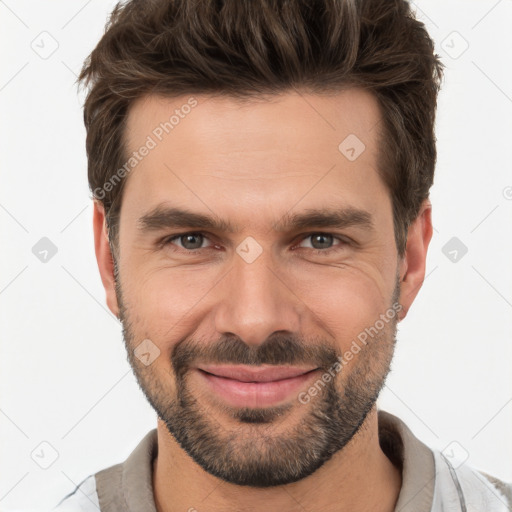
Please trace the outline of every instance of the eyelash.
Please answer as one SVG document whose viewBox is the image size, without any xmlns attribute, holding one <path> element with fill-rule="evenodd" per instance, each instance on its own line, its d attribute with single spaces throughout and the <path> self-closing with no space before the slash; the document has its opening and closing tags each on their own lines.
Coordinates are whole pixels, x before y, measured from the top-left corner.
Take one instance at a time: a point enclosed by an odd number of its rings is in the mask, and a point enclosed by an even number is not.
<svg viewBox="0 0 512 512">
<path fill-rule="evenodd" d="M 351 245 L 351 242 L 343 238 L 338 237 L 331 233 L 319 231 L 303 234 L 295 246 L 308 238 L 312 237 L 314 235 L 325 235 L 332 236 L 334 240 L 340 241 L 340 243 L 327 249 L 323 249 L 307 248 L 303 247 L 298 249 L 308 249 L 318 255 L 328 255 L 339 250 L 346 245 Z M 212 242 L 209 237 L 208 233 L 197 231 L 192 232 L 186 232 L 166 237 L 159 244 L 160 248 L 170 244 L 175 240 L 188 235 L 200 235 Z M 201 252 L 206 249 L 211 249 L 212 246 L 208 247 L 189 250 L 178 248 L 180 252 L 187 254 L 196 254 Z"/>
</svg>

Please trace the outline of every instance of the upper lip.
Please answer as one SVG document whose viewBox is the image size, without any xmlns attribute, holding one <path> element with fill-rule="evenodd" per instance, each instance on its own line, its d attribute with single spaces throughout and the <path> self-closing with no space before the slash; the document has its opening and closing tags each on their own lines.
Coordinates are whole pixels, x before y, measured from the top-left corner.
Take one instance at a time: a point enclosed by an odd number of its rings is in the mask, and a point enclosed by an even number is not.
<svg viewBox="0 0 512 512">
<path fill-rule="evenodd" d="M 291 378 L 307 373 L 318 368 L 306 367 L 274 366 L 268 366 L 254 367 L 239 365 L 199 365 L 198 369 L 217 376 L 245 382 L 268 382 Z"/>
</svg>

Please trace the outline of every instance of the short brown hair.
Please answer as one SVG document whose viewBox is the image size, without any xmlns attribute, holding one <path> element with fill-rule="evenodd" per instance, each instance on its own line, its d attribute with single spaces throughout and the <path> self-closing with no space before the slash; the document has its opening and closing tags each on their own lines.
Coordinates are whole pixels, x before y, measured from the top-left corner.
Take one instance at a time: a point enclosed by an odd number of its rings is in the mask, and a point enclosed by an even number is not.
<svg viewBox="0 0 512 512">
<path fill-rule="evenodd" d="M 382 119 L 379 167 L 378 171 L 391 194 L 396 246 L 401 257 L 405 252 L 408 226 L 416 218 L 433 182 L 436 154 L 434 130 L 435 114 L 443 67 L 434 51 L 434 45 L 423 24 L 416 20 L 406 0 L 132 0 L 116 5 L 107 23 L 105 33 L 83 65 L 78 81 L 90 87 L 84 106 L 84 120 L 87 131 L 88 178 L 93 197 L 101 201 L 105 209 L 111 243 L 116 248 L 120 207 L 125 178 L 116 186 L 104 186 L 127 161 L 123 135 L 129 107 L 138 97 L 153 93 L 170 97 L 191 94 L 223 95 L 238 98 L 260 97 L 299 89 L 313 93 L 335 92 L 350 87 L 360 87 L 374 94 L 381 108 Z"/>
</svg>

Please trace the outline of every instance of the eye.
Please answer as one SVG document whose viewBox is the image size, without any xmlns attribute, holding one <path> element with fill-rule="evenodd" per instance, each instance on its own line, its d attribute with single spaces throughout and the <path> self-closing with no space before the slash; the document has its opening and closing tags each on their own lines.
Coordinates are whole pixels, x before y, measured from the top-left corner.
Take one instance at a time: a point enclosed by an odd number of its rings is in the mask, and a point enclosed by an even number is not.
<svg viewBox="0 0 512 512">
<path fill-rule="evenodd" d="M 328 253 L 336 250 L 349 243 L 345 241 L 328 233 L 320 233 L 313 233 L 306 236 L 297 246 L 303 248 L 310 248 L 314 250 L 319 253 Z M 338 241 L 338 243 L 333 245 L 334 241 Z M 309 241 L 309 247 L 307 244 Z"/>
<path fill-rule="evenodd" d="M 207 234 L 200 232 L 189 232 L 170 236 L 165 238 L 161 242 L 161 247 L 172 246 L 173 251 L 185 253 L 191 253 L 200 252 L 204 249 L 209 249 L 217 247 L 212 241 Z M 313 250 L 317 254 L 325 255 L 341 249 L 351 242 L 340 238 L 329 233 L 317 232 L 304 235 L 300 242 L 294 248 Z"/>
<path fill-rule="evenodd" d="M 210 246 L 203 247 L 203 243 L 210 240 L 202 233 L 192 232 L 190 233 L 184 233 L 167 238 L 163 240 L 163 245 L 174 244 L 180 248 L 186 251 L 193 251 L 205 248 Z"/>
</svg>

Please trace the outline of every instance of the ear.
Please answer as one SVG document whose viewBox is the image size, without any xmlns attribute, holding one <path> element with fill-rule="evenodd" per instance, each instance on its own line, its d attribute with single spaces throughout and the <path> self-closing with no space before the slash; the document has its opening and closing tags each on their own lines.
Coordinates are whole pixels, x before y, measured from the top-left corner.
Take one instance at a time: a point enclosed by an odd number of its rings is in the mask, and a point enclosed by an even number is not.
<svg viewBox="0 0 512 512">
<path fill-rule="evenodd" d="M 433 231 L 431 217 L 432 206 L 430 202 L 427 198 L 422 204 L 418 215 L 414 222 L 409 226 L 407 238 L 406 251 L 399 264 L 400 281 L 400 303 L 403 308 L 400 312 L 399 320 L 402 320 L 407 314 L 410 307 L 421 287 L 423 283 L 425 275 L 427 250 L 432 236 Z"/>
<path fill-rule="evenodd" d="M 93 224 L 95 247 L 95 253 L 101 278 L 106 294 L 106 299 L 107 305 L 111 312 L 117 317 L 119 317 L 119 309 L 115 290 L 114 267 L 113 259 L 110 247 L 104 208 L 102 204 L 98 201 L 94 199 Z"/>
</svg>

